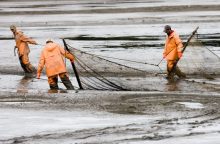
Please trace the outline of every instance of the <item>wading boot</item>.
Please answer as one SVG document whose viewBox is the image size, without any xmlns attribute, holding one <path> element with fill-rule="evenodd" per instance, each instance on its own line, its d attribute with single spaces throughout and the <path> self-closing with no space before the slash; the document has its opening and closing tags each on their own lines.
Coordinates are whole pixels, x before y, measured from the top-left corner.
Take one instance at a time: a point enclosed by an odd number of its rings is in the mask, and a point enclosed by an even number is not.
<svg viewBox="0 0 220 144">
<path fill-rule="evenodd" d="M 50 89 L 53 90 L 58 90 L 59 88 L 57 84 L 50 84 Z"/>
<path fill-rule="evenodd" d="M 167 70 L 167 74 L 166 79 L 169 80 L 173 80 L 174 78 L 175 73 L 174 73 L 169 70 Z"/>
<path fill-rule="evenodd" d="M 62 77 L 61 78 L 60 76 L 61 80 L 67 89 L 68 90 L 74 90 L 74 88 L 71 82 L 67 76 L 66 75 Z"/>
<path fill-rule="evenodd" d="M 175 70 L 176 75 L 180 78 L 186 78 L 186 77 L 185 73 L 181 72 L 181 71 L 177 66 Z"/>
</svg>

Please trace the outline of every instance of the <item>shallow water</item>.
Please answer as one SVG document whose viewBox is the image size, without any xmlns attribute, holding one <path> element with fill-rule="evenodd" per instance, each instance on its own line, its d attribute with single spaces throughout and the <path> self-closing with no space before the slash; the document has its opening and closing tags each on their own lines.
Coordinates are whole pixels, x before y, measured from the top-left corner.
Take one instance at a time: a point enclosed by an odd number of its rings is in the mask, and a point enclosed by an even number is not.
<svg viewBox="0 0 220 144">
<path fill-rule="evenodd" d="M 190 143 L 204 143 L 209 142 L 218 144 L 219 128 L 219 95 L 213 95 L 211 100 L 208 95 L 200 94 L 173 94 L 151 93 L 132 92 L 128 93 L 124 92 L 114 92 L 110 98 L 107 92 L 102 93 L 92 92 L 80 92 L 76 95 L 48 95 L 42 102 L 32 101 L 42 96 L 37 94 L 32 96 L 26 95 L 23 102 L 19 101 L 15 102 L 17 94 L 7 98 L 1 98 L 0 106 L 1 108 L 0 124 L 1 129 L 0 136 L 0 142 L 5 144 L 10 143 L 52 143 L 56 142 L 61 143 L 144 143 L 176 143 L 176 139 L 182 143 L 186 140 Z M 78 103 L 75 102 L 78 96 Z M 202 140 L 198 139 L 203 136 Z"/>
<path fill-rule="evenodd" d="M 147 76 L 134 77 L 130 76 L 123 76 L 123 75 L 120 77 L 110 77 L 106 76 L 107 79 L 117 84 L 123 88 L 128 90 L 139 91 L 147 91 L 170 92 L 197 92 L 202 93 L 200 92 L 207 93 L 209 92 L 214 93 L 219 93 L 220 89 L 220 85 L 219 80 L 220 80 L 217 76 L 214 80 L 209 80 L 205 78 L 195 78 L 194 76 L 186 78 L 187 79 L 177 79 L 173 81 L 168 81 L 164 77 L 166 76 L 161 75 L 155 76 L 151 75 Z M 32 78 L 23 76 L 13 75 L 7 75 L 3 74 L 5 75 L 0 75 L 0 81 L 1 79 L 0 87 L 1 91 L 11 91 L 21 93 L 30 93 L 39 91 L 39 92 L 43 91 L 44 92 L 50 89 L 49 88 L 49 87 L 46 76 L 42 76 L 41 79 Z M 79 87 L 75 77 L 71 75 L 70 74 L 70 79 L 75 89 L 79 89 Z M 66 89 L 62 83 L 60 79 L 59 80 L 58 85 L 61 90 L 65 90 Z M 81 79 L 87 79 L 90 77 L 81 77 Z M 96 88 L 100 89 L 103 87 L 98 87 L 98 85 L 97 84 Z M 113 88 L 109 87 L 109 89 L 113 89 L 114 90 Z"/>
</svg>

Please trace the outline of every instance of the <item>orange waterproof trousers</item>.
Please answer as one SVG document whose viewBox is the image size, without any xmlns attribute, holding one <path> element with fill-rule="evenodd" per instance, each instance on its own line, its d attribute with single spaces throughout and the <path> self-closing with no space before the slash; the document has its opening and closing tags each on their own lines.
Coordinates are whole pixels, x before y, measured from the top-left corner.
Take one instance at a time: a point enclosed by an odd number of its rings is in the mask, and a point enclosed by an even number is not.
<svg viewBox="0 0 220 144">
<path fill-rule="evenodd" d="M 32 73 L 36 72 L 36 70 L 33 65 L 32 66 L 29 60 L 28 54 L 25 54 L 21 56 L 20 55 L 19 59 L 21 66 L 25 72 L 26 73 Z"/>
<path fill-rule="evenodd" d="M 68 73 L 62 73 L 60 74 L 48 77 L 48 82 L 51 90 L 57 90 L 59 89 L 58 84 L 58 76 L 59 76 L 62 82 L 65 86 L 67 89 L 68 90 L 74 90 L 74 88 L 70 80 L 69 79 L 68 75 L 66 74 Z"/>
</svg>

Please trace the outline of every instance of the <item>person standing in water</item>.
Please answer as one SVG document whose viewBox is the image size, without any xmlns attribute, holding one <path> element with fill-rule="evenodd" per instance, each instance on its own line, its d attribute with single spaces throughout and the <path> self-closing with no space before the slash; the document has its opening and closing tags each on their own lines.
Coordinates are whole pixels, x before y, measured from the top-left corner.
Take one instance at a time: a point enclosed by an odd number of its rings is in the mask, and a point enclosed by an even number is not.
<svg viewBox="0 0 220 144">
<path fill-rule="evenodd" d="M 51 90 L 57 90 L 59 89 L 58 84 L 58 76 L 59 76 L 62 82 L 68 90 L 74 90 L 74 88 L 71 82 L 67 73 L 66 67 L 64 62 L 63 57 L 65 57 L 71 60 L 72 63 L 74 60 L 74 56 L 63 48 L 63 47 L 58 44 L 53 42 L 53 40 L 49 39 L 46 42 L 46 44 L 42 50 L 39 62 L 37 73 L 37 78 L 40 79 L 40 75 L 45 65 L 46 69 L 46 73 L 48 78 L 48 82 Z"/>
<path fill-rule="evenodd" d="M 17 29 L 15 25 L 11 25 L 10 28 L 10 29 L 12 32 L 13 33 L 16 44 L 15 49 L 17 49 L 19 59 L 21 66 L 25 73 L 26 74 L 35 74 L 36 72 L 36 70 L 32 64 L 30 63 L 29 58 L 30 49 L 28 45 L 28 44 L 32 44 L 37 45 L 37 42 L 34 40 L 30 38 L 23 34 L 23 32 Z"/>
<path fill-rule="evenodd" d="M 179 77 L 181 78 L 185 78 L 187 76 L 178 68 L 177 64 L 176 67 L 175 64 L 179 58 L 180 59 L 182 56 L 182 50 L 183 46 L 182 41 L 179 36 L 175 31 L 171 29 L 171 26 L 167 25 L 164 27 L 164 31 L 167 35 L 166 38 L 165 45 L 163 53 L 163 58 L 166 58 L 167 62 L 167 79 L 173 79 L 173 78 L 175 74 Z M 175 67 L 174 69 L 174 65 Z"/>
</svg>

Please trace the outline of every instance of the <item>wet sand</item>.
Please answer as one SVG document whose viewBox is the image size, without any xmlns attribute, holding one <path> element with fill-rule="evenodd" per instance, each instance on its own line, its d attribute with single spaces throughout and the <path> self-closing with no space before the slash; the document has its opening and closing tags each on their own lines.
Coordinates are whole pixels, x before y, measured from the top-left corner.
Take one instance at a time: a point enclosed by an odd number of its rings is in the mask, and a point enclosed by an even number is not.
<svg viewBox="0 0 220 144">
<path fill-rule="evenodd" d="M 0 5 L 0 43 L 2 47 L 0 51 L 1 60 L 0 67 L 0 113 L 0 143 L 6 144 L 17 143 L 50 143 L 126 143 L 173 144 L 177 143 L 182 144 L 188 143 L 193 144 L 219 144 L 219 114 L 220 98 L 219 94 L 220 86 L 219 82 L 220 66 L 218 58 L 220 54 L 220 18 L 220 2 L 216 0 L 203 0 L 199 2 L 195 0 L 178 1 L 174 0 L 168 2 L 164 0 L 149 1 L 141 0 L 134 1 L 128 0 L 106 0 L 86 1 L 73 0 L 57 1 L 49 0 L 33 1 L 23 0 L 19 1 L 11 0 L 1 0 Z M 49 89 L 46 77 L 43 73 L 41 80 L 25 78 L 18 62 L 18 58 L 14 56 L 13 49 L 15 44 L 9 29 L 10 24 L 15 24 L 29 36 L 37 40 L 40 44 L 44 44 L 47 38 L 52 38 L 62 45 L 61 38 L 67 38 L 70 45 L 90 53 L 99 55 L 129 59 L 157 64 L 161 60 L 165 36 L 162 31 L 165 24 L 169 24 L 176 29 L 184 42 L 195 28 L 199 26 L 198 37 L 203 41 L 203 45 L 211 50 L 214 54 L 208 57 L 212 63 L 206 64 L 207 61 L 202 61 L 202 69 L 210 72 L 212 79 L 202 73 L 198 74 L 198 69 L 180 62 L 180 68 L 187 73 L 187 79 L 177 79 L 173 82 L 166 81 L 164 73 L 166 69 L 164 60 L 161 66 L 162 74 L 158 74 L 154 67 L 140 65 L 136 68 L 142 68 L 152 73 L 144 75 L 138 75 L 130 71 L 126 73 L 104 73 L 108 78 L 124 87 L 129 87 L 133 91 L 99 91 L 89 90 L 71 91 L 61 90 L 53 94 Z M 36 67 L 42 46 L 31 46 L 30 60 Z M 187 54 L 183 57 L 187 60 L 191 57 L 194 62 L 200 62 L 202 55 L 192 56 Z M 77 87 L 76 78 L 71 73 L 71 82 Z M 103 64 L 99 63 L 97 70 L 101 72 Z M 71 64 L 67 63 L 68 71 L 72 73 Z M 60 88 L 65 89 L 60 82 Z M 215 60 L 211 59 L 215 54 Z"/>
<path fill-rule="evenodd" d="M 4 143 L 55 143 L 54 139 L 59 143 L 146 143 L 168 143 L 175 144 L 177 139 L 179 143 L 184 143 L 187 141 L 190 143 L 198 142 L 204 144 L 208 142 L 218 144 L 219 126 L 219 102 L 220 94 L 182 93 L 140 92 L 113 92 L 83 91 L 76 93 L 61 93 L 57 94 L 35 93 L 21 94 L 1 92 L 1 123 L 2 132 L 0 141 Z M 14 124 L 15 117 L 17 122 L 19 125 Z M 202 140 L 198 139 L 202 136 Z M 16 128 L 16 130 L 11 130 Z"/>
</svg>

